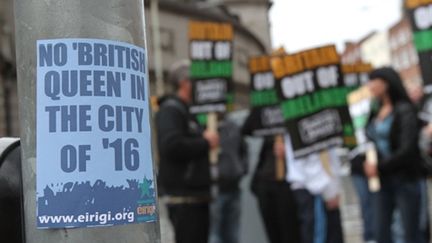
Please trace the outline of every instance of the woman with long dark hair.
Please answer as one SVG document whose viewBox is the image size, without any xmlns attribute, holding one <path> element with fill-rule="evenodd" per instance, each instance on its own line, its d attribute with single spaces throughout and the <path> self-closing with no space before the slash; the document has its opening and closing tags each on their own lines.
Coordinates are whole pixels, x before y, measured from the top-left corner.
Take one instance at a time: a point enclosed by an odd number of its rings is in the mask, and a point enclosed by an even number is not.
<svg viewBox="0 0 432 243">
<path fill-rule="evenodd" d="M 403 86 L 401 78 L 393 68 L 383 68 L 372 71 L 368 85 L 377 102 L 377 109 L 371 116 L 367 130 L 368 137 L 375 143 L 379 157 L 379 161 L 377 166 L 365 162 L 364 166 L 365 174 L 369 177 L 379 176 L 381 183 L 381 189 L 377 196 L 377 209 L 376 214 L 377 224 L 377 243 L 393 243 L 391 229 L 393 214 L 396 209 L 400 210 L 406 243 L 422 243 L 419 227 L 420 190 L 421 168 L 421 159 L 418 145 L 419 125 L 415 106 L 411 102 Z"/>
</svg>

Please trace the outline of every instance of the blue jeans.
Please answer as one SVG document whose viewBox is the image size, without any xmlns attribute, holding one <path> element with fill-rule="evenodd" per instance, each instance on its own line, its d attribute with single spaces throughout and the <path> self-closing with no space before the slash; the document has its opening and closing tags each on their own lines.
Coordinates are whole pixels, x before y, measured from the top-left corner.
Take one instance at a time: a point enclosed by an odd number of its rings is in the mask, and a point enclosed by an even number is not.
<svg viewBox="0 0 432 243">
<path fill-rule="evenodd" d="M 303 243 L 344 243 L 341 218 L 339 209 L 329 210 L 327 209 L 323 200 L 320 196 L 314 196 L 306 190 L 295 190 L 294 193 L 298 206 L 299 210 L 298 210 L 301 228 L 302 240 Z"/>
<path fill-rule="evenodd" d="M 405 239 L 405 234 L 402 221 L 402 217 L 400 211 L 398 210 L 396 210 L 393 215 L 393 222 L 391 228 L 392 232 L 393 240 L 394 243 L 405 243 L 404 237 Z"/>
<path fill-rule="evenodd" d="M 424 241 L 422 242 L 426 243 L 430 242 L 430 226 L 429 209 L 428 188 L 426 179 L 422 179 L 420 183 L 421 191 L 421 197 L 420 218 L 420 228 Z"/>
<path fill-rule="evenodd" d="M 352 175 L 352 181 L 355 189 L 358 195 L 360 202 L 361 212 L 363 223 L 363 237 L 364 241 L 371 241 L 375 240 L 375 222 L 374 217 L 375 213 L 374 202 L 374 194 L 369 191 L 368 181 L 366 177 L 359 175 Z"/>
<path fill-rule="evenodd" d="M 240 198 L 241 194 L 240 191 L 233 191 L 235 192 L 220 193 L 217 198 L 213 201 L 211 205 L 210 228 L 209 243 L 239 243 L 240 216 L 241 212 L 240 205 L 241 201 Z"/>
<path fill-rule="evenodd" d="M 389 176 L 381 179 L 381 190 L 377 195 L 377 239 L 378 243 L 393 243 L 391 226 L 393 221 L 394 211 L 397 209 L 400 213 L 404 234 L 405 242 L 410 243 L 422 243 L 422 239 L 420 231 L 420 211 L 421 189 L 419 180 L 410 180 L 395 176 Z"/>
<path fill-rule="evenodd" d="M 428 197 L 427 180 L 423 179 L 420 182 L 421 193 L 420 191 L 421 198 L 420 215 L 420 221 L 419 225 L 422 238 L 422 243 L 426 243 L 430 242 L 429 225 L 429 218 Z M 392 227 L 393 237 L 394 243 L 405 243 L 404 238 L 404 233 L 401 215 L 397 210 L 394 215 L 394 219 Z"/>
</svg>

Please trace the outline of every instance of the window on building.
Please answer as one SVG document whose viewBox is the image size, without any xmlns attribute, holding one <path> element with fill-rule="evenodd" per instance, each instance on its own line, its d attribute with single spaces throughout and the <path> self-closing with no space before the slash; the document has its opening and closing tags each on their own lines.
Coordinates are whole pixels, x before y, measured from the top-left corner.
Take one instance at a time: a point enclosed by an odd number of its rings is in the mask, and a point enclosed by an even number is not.
<svg viewBox="0 0 432 243">
<path fill-rule="evenodd" d="M 161 28 L 160 33 L 161 42 L 161 46 L 162 50 L 167 51 L 165 52 L 175 53 L 175 48 L 174 44 L 175 40 L 175 35 L 173 29 Z"/>
<path fill-rule="evenodd" d="M 408 42 L 409 36 L 408 38 L 406 30 L 403 29 L 398 32 L 398 36 L 399 46 L 402 46 L 407 44 Z"/>
<path fill-rule="evenodd" d="M 395 37 L 395 35 L 391 35 L 393 36 L 390 36 L 390 40 L 389 42 L 390 44 L 390 48 L 393 50 L 397 49 L 398 45 L 397 46 L 397 41 Z"/>
<path fill-rule="evenodd" d="M 404 69 L 409 68 L 410 64 L 410 57 L 409 53 L 405 48 L 401 53 L 401 69 Z"/>
<path fill-rule="evenodd" d="M 398 55 L 395 55 L 393 59 L 393 67 L 397 70 L 399 71 L 400 70 L 400 66 L 399 59 Z"/>
<path fill-rule="evenodd" d="M 410 57 L 412 65 L 417 65 L 419 63 L 419 59 L 417 51 L 413 48 L 410 48 Z"/>
<path fill-rule="evenodd" d="M 248 60 L 249 54 L 247 50 L 242 48 L 239 48 L 235 50 L 237 54 L 238 64 L 243 68 L 247 68 L 248 66 Z"/>
</svg>

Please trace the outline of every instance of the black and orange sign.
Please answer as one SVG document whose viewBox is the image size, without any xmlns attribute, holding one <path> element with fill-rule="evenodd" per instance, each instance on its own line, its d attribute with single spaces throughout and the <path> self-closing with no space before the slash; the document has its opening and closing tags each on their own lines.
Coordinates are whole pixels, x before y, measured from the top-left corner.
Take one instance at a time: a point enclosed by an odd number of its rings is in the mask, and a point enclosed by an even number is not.
<svg viewBox="0 0 432 243">
<path fill-rule="evenodd" d="M 216 112 L 225 112 L 227 104 L 233 103 L 232 81 L 233 69 L 233 64 L 232 60 L 233 54 L 233 40 L 234 34 L 232 25 L 225 23 L 201 22 L 192 21 L 189 25 L 190 53 L 191 64 L 190 73 L 193 84 L 193 104 L 190 109 L 193 114 Z"/>
<path fill-rule="evenodd" d="M 250 128 L 252 130 L 252 134 L 256 136 L 268 136 L 282 134 L 285 132 L 284 123 L 280 106 L 280 101 L 277 94 L 275 79 L 271 67 L 271 56 L 256 56 L 249 59 L 249 69 L 251 77 L 250 90 L 251 117 L 249 120 L 251 121 Z"/>
<path fill-rule="evenodd" d="M 432 29 L 432 0 L 405 0 L 405 4 L 407 16 L 411 23 L 413 34 L 413 42 L 418 53 L 420 66 L 426 93 L 432 93 Z"/>
<path fill-rule="evenodd" d="M 333 147 L 345 145 L 346 137 L 353 137 L 353 131 L 352 124 L 347 105 L 347 99 L 348 89 L 345 85 L 340 64 L 340 58 L 334 45 L 330 45 L 279 57 L 273 57 L 271 63 L 272 69 L 276 80 L 277 93 L 281 102 L 281 109 L 285 125 L 291 137 L 295 158 L 301 157 Z"/>
<path fill-rule="evenodd" d="M 363 85 L 367 83 L 369 79 L 369 73 L 373 70 L 373 66 L 370 64 L 363 63 L 360 63 L 356 64 L 342 65 L 342 72 L 344 75 L 344 80 L 345 86 L 350 87 L 354 89 L 357 89 L 358 87 Z"/>
</svg>

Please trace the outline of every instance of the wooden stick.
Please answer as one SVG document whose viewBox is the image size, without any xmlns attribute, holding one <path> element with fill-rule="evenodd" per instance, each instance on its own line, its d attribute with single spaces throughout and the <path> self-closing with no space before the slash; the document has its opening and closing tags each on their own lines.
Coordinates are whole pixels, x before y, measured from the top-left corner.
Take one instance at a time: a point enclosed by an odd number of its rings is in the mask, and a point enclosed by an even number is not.
<svg viewBox="0 0 432 243">
<path fill-rule="evenodd" d="M 276 158 L 275 165 L 275 177 L 277 181 L 281 181 L 285 180 L 286 175 L 285 168 L 285 159 L 283 158 Z M 276 135 L 275 138 L 275 143 L 278 144 L 282 144 L 284 143 L 282 135 Z"/>
<path fill-rule="evenodd" d="M 377 166 L 378 162 L 377 152 L 374 145 L 370 145 L 366 152 L 366 163 L 368 163 L 371 165 Z M 372 192 L 378 192 L 381 188 L 379 177 L 376 176 L 368 179 L 369 189 Z"/>
<path fill-rule="evenodd" d="M 218 133 L 218 125 L 217 114 L 214 112 L 210 113 L 209 112 L 207 119 L 207 129 L 212 132 L 217 133 Z M 209 160 L 211 165 L 216 165 L 218 162 L 218 157 L 219 149 L 215 148 L 217 149 L 212 149 L 209 154 Z"/>
<path fill-rule="evenodd" d="M 322 165 L 324 169 L 330 177 L 333 177 L 333 172 L 331 168 L 330 160 L 330 156 L 328 150 L 324 150 L 320 152 L 320 160 Z"/>
</svg>

